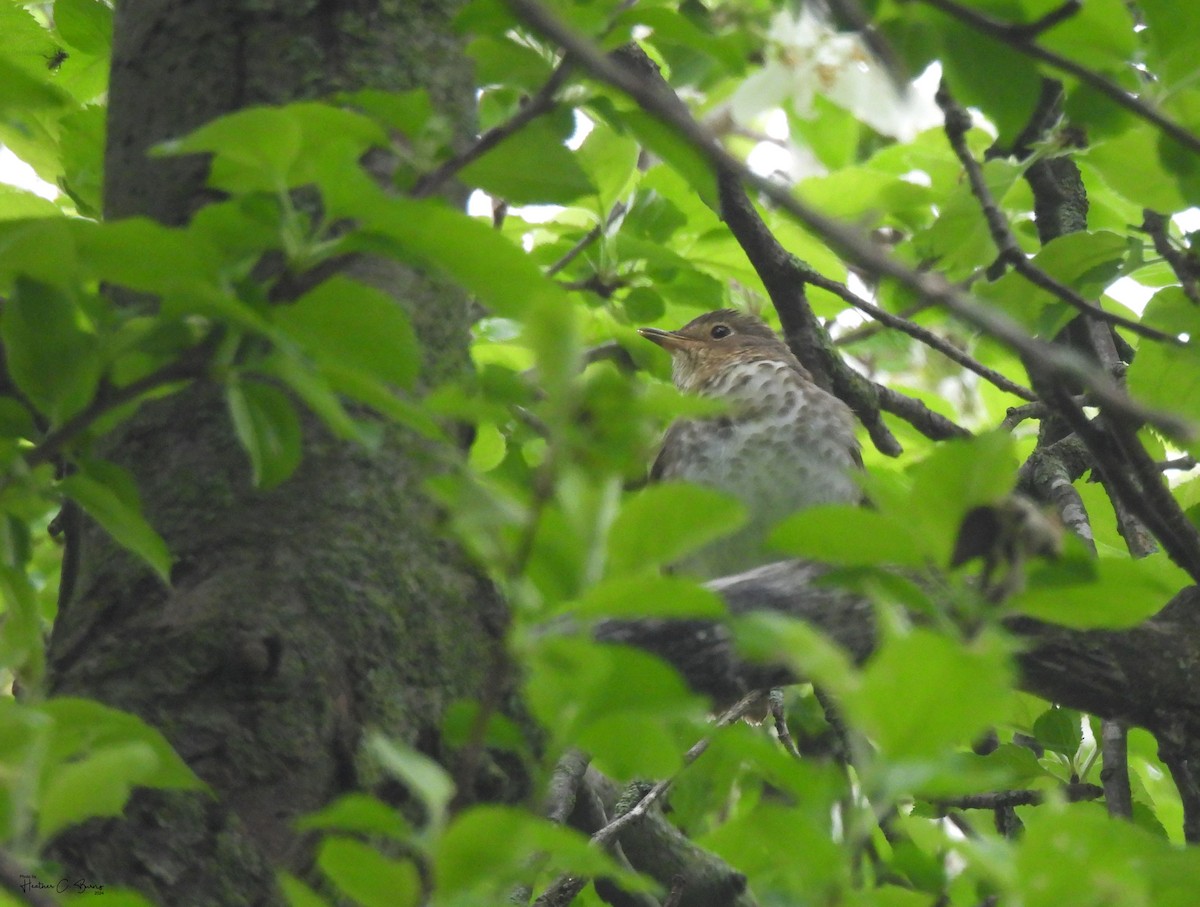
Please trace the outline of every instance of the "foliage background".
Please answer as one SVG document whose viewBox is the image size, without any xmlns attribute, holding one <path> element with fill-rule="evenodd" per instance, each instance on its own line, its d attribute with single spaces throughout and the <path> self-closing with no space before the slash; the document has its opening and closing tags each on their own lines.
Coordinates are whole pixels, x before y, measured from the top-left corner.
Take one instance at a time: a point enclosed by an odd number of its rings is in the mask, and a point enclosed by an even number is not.
<svg viewBox="0 0 1200 907">
<path fill-rule="evenodd" d="M 114 69 L 105 159 L 113 12 L 99 0 L 0 5 L 0 140 L 63 192 L 53 203 L 14 188 L 0 191 L 0 329 L 6 373 L 0 405 L 1 666 L 11 691 L 0 702 L 0 871 L 13 903 L 51 898 L 21 877 L 105 885 L 110 902 L 476 904 L 507 898 L 545 904 L 1191 904 L 1200 825 L 1192 583 L 1200 574 L 1193 461 L 1200 370 L 1193 238 L 1173 218 L 1197 204 L 1197 14 L 1169 2 L 876 2 L 836 8 L 827 26 L 775 2 L 441 4 L 424 32 L 405 20 L 382 44 L 405 60 L 429 51 L 415 36 L 471 57 L 475 83 L 447 88 L 415 70 L 393 78 L 349 12 L 332 29 L 356 50 L 278 88 L 203 99 L 186 129 L 165 130 L 179 100 L 131 122 Z M 753 580 L 705 589 L 659 569 L 729 528 L 738 507 L 705 489 L 640 485 L 666 421 L 699 409 L 670 390 L 666 360 L 634 333 L 730 304 L 759 310 L 862 418 L 872 511 L 829 508 L 791 519 L 777 534 L 781 553 L 835 564 L 844 599 L 795 574 L 778 594 Z M 985 602 L 950 558 L 964 515 L 1019 488 L 1052 507 L 1072 533 L 1058 562 L 1017 567 L 1025 589 L 1000 604 Z M 746 692 L 758 670 L 786 680 L 787 725 L 804 755 L 791 757 L 768 729 L 712 720 L 707 692 Z M 945 79 L 938 125 L 905 135 L 888 73 L 917 75 L 937 62 Z M 768 119 L 816 164 L 802 180 L 743 168 Z M 129 3 L 117 15 L 116 42 L 144 39 L 153 12 Z M 194 829 L 172 864 L 146 856 L 158 829 Z M 1122 277 L 1155 291 L 1140 314 L 1106 293 Z M 715 649 L 698 684 L 692 642 L 717 627 L 729 645 Z M 111 137 L 117 127 L 154 145 L 152 167 Z M 491 219 L 462 213 L 467 188 L 496 200 Z M 236 862 L 242 874 L 215 893 L 195 880 Z M 210 34 L 251 35 L 249 7 Z M 295 778 L 308 759 L 324 766 L 311 787 Z M 371 21 L 397 26 L 401 14 L 381 4 Z"/>
</svg>

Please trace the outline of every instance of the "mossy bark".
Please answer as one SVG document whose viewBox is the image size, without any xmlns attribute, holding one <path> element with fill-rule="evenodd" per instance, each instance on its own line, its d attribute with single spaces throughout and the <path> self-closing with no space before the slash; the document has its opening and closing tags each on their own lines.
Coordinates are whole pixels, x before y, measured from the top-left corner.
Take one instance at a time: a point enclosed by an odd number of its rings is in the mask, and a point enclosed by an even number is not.
<svg viewBox="0 0 1200 907">
<path fill-rule="evenodd" d="M 501 653 L 505 613 L 492 591 L 440 528 L 439 515 L 421 489 L 442 456 L 404 431 L 392 431 L 380 449 L 372 452 L 333 439 L 315 423 L 306 424 L 304 463 L 292 478 L 269 493 L 253 489 L 246 457 L 235 441 L 219 386 L 205 383 L 146 406 L 104 442 L 101 454 L 131 470 L 138 482 L 146 516 L 168 541 L 176 562 L 169 589 L 92 525 L 83 526 L 75 594 L 60 616 L 49 650 L 52 693 L 87 696 L 137 713 L 162 730 L 212 790 L 210 794 L 137 794 L 122 820 L 89 823 L 63 839 L 55 854 L 70 875 L 139 888 L 159 904 L 280 904 L 275 870 L 306 871 L 313 854 L 291 823 L 338 794 L 374 782 L 360 752 L 364 734 L 375 728 L 448 762 L 438 730 L 447 704 L 483 689 Z M 337 90 L 426 88 L 465 141 L 469 138 L 473 100 L 470 70 L 449 26 L 458 0 L 351 2 L 127 0 L 117 5 L 111 85 L 105 206 L 107 217 L 142 215 L 181 224 L 205 202 L 205 159 L 147 159 L 147 148 L 234 108 L 318 97 Z M 363 278 L 391 289 L 409 310 L 424 346 L 427 384 L 467 368 L 468 305 L 460 292 L 390 263 L 365 262 Z"/>
</svg>

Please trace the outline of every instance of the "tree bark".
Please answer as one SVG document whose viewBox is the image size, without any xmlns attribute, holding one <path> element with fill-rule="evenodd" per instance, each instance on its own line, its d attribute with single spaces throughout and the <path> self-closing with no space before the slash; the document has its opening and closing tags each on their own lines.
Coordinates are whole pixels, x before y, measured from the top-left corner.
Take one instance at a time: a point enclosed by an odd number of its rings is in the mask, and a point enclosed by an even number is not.
<svg viewBox="0 0 1200 907">
<path fill-rule="evenodd" d="M 310 847 L 291 827 L 294 819 L 352 788 L 375 789 L 403 805 L 403 792 L 391 791 L 360 745 L 367 729 L 378 729 L 447 763 L 439 731 L 446 706 L 497 682 L 506 614 L 496 595 L 439 528 L 439 514 L 421 490 L 439 460 L 426 442 L 394 429 L 373 453 L 334 439 L 310 418 L 306 423 L 304 461 L 294 477 L 268 493 L 252 488 L 248 460 L 235 441 L 219 387 L 202 382 L 175 396 L 151 403 L 104 440 L 100 455 L 129 469 L 137 479 L 147 519 L 163 534 L 176 560 L 169 589 L 91 524 L 79 533 L 80 564 L 74 595 L 58 618 L 49 650 L 51 688 L 54 694 L 88 696 L 138 714 L 162 730 L 212 791 L 198 794 L 137 793 L 122 820 L 89 822 L 63 839 L 54 853 L 68 871 L 111 885 L 131 885 L 162 904 L 281 903 L 274 870 L 304 871 L 311 863 Z M 206 158 L 147 159 L 147 148 L 239 107 L 322 97 L 336 90 L 426 88 L 465 142 L 470 136 L 474 101 L 470 68 L 448 25 L 459 2 L 335 2 L 128 0 L 116 8 L 104 206 L 108 217 L 143 216 L 182 225 L 206 200 Z M 428 385 L 467 367 L 468 306 L 461 292 L 389 262 L 359 262 L 352 273 L 403 298 L 425 349 L 423 380 Z M 503 777 L 491 789 L 464 793 L 503 798 Z"/>
</svg>

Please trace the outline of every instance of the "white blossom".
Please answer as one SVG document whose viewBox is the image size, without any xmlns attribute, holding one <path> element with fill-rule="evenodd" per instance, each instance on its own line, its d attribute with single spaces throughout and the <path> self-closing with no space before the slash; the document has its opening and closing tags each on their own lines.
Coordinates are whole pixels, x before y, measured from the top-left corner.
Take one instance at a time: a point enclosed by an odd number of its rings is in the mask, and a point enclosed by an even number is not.
<svg viewBox="0 0 1200 907">
<path fill-rule="evenodd" d="M 768 34 L 768 63 L 739 87 L 730 101 L 734 120 L 747 126 L 765 111 L 789 104 L 798 117 L 813 117 L 813 99 L 818 93 L 880 132 L 906 142 L 937 118 L 932 98 L 922 97 L 908 88 L 900 91 L 857 34 L 837 32 L 805 6 L 798 15 L 783 11 L 774 18 Z"/>
</svg>

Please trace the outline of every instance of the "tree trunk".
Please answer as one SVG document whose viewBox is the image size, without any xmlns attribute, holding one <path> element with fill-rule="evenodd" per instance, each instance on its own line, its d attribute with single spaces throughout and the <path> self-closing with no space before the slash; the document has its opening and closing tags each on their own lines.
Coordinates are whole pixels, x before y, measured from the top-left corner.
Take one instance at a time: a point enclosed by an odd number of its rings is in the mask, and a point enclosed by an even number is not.
<svg viewBox="0 0 1200 907">
<path fill-rule="evenodd" d="M 162 904 L 280 903 L 274 869 L 304 870 L 312 856 L 290 823 L 345 790 L 385 787 L 360 747 L 365 730 L 378 729 L 445 762 L 439 731 L 446 706 L 483 688 L 501 649 L 505 614 L 495 595 L 438 527 L 438 512 L 422 493 L 422 483 L 437 467 L 428 444 L 395 430 L 375 453 L 338 441 L 308 420 L 304 462 L 292 478 L 270 493 L 253 489 L 247 459 L 235 441 L 220 386 L 203 383 L 147 406 L 104 440 L 100 455 L 129 469 L 137 479 L 147 519 L 163 534 L 176 560 L 170 589 L 91 524 L 79 532 L 80 563 L 73 594 L 55 626 L 49 652 L 52 692 L 88 696 L 138 714 L 162 730 L 211 789 L 211 794 L 137 793 L 122 820 L 90 822 L 61 841 L 55 854 L 70 874 L 135 887 Z M 110 100 L 105 209 L 108 218 L 142 215 L 181 225 L 205 202 L 205 158 L 146 159 L 147 148 L 239 107 L 321 97 L 338 90 L 426 88 L 464 141 L 470 134 L 473 101 L 470 69 L 448 26 L 457 0 L 417 3 L 254 2 L 186 3 L 173 0 L 125 0 L 117 8 Z M 424 380 L 427 385 L 466 368 L 468 309 L 462 293 L 389 263 L 364 262 L 355 274 L 404 298 L 425 350 Z"/>
</svg>

